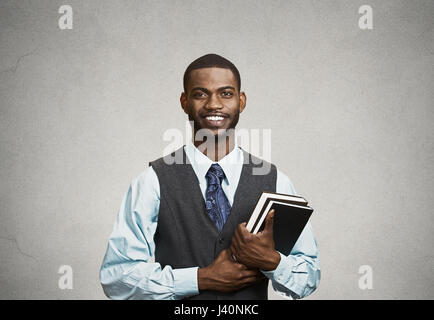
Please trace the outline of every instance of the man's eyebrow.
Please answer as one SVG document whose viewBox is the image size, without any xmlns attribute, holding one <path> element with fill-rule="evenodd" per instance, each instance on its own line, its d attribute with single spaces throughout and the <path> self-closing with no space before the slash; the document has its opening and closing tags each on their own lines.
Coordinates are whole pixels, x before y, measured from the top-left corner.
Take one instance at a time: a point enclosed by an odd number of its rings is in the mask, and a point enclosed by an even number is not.
<svg viewBox="0 0 434 320">
<path fill-rule="evenodd" d="M 232 86 L 225 86 L 220 88 L 217 90 L 222 91 L 227 89 L 231 89 L 235 91 L 235 88 Z"/>
<path fill-rule="evenodd" d="M 209 93 L 210 91 L 208 89 L 201 87 L 195 87 L 191 89 L 191 93 L 192 92 L 196 90 L 199 90 L 205 92 L 205 93 Z M 235 88 L 232 86 L 226 86 L 218 88 L 218 91 L 222 91 L 227 89 L 231 89 L 235 91 Z"/>
<path fill-rule="evenodd" d="M 201 87 L 195 87 L 191 89 L 191 92 L 198 90 L 202 91 L 206 93 L 209 93 L 209 90 L 205 88 Z"/>
</svg>

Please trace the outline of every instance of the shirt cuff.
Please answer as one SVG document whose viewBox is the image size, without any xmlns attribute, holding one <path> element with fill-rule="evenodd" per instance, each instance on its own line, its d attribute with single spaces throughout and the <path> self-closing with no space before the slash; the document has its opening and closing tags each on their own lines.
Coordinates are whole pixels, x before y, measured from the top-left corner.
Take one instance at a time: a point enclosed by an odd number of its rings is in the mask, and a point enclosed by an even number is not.
<svg viewBox="0 0 434 320">
<path fill-rule="evenodd" d="M 193 267 L 189 268 L 181 268 L 172 270 L 174 281 L 174 289 L 176 297 L 179 299 L 199 294 L 198 288 L 197 277 L 197 273 L 198 267 Z"/>
<path fill-rule="evenodd" d="M 288 279 L 288 273 L 291 273 L 294 266 L 296 262 L 295 258 L 291 256 L 286 256 L 279 252 L 281 258 L 279 263 L 276 269 L 268 271 L 261 270 L 264 275 L 269 279 L 275 281 L 279 283 L 283 283 L 287 281 Z"/>
</svg>

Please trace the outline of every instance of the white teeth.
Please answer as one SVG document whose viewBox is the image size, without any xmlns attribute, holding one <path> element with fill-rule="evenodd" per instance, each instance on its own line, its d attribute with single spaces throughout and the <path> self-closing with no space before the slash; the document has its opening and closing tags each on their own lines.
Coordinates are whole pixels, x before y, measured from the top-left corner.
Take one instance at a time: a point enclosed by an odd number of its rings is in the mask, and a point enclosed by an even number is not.
<svg viewBox="0 0 434 320">
<path fill-rule="evenodd" d="M 216 121 L 223 120 L 224 118 L 225 117 L 217 116 L 210 116 L 205 118 L 209 120 Z"/>
</svg>

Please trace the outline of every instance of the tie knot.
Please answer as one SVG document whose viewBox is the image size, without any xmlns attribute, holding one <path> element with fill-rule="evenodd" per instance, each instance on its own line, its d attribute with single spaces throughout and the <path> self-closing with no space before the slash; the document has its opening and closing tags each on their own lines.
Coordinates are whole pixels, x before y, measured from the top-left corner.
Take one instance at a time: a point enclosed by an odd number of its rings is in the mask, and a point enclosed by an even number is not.
<svg viewBox="0 0 434 320">
<path fill-rule="evenodd" d="M 218 178 L 220 183 L 221 183 L 224 176 L 224 172 L 220 165 L 216 163 L 214 164 L 212 164 L 208 171 L 206 175 L 207 179 L 210 180 L 208 179 Z"/>
</svg>

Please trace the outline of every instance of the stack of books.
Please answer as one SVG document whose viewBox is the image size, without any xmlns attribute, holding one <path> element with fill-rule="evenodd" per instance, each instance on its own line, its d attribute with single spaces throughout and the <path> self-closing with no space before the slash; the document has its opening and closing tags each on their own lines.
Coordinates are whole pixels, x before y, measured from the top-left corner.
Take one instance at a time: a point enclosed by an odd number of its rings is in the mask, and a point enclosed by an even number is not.
<svg viewBox="0 0 434 320">
<path fill-rule="evenodd" d="M 254 210 L 246 226 L 247 231 L 255 234 L 262 231 L 265 225 L 265 219 L 270 210 L 274 209 L 274 215 L 273 232 L 275 245 L 275 249 L 285 255 L 289 255 L 292 249 L 308 221 L 313 211 L 305 198 L 298 196 L 264 191 L 258 199 Z"/>
</svg>

